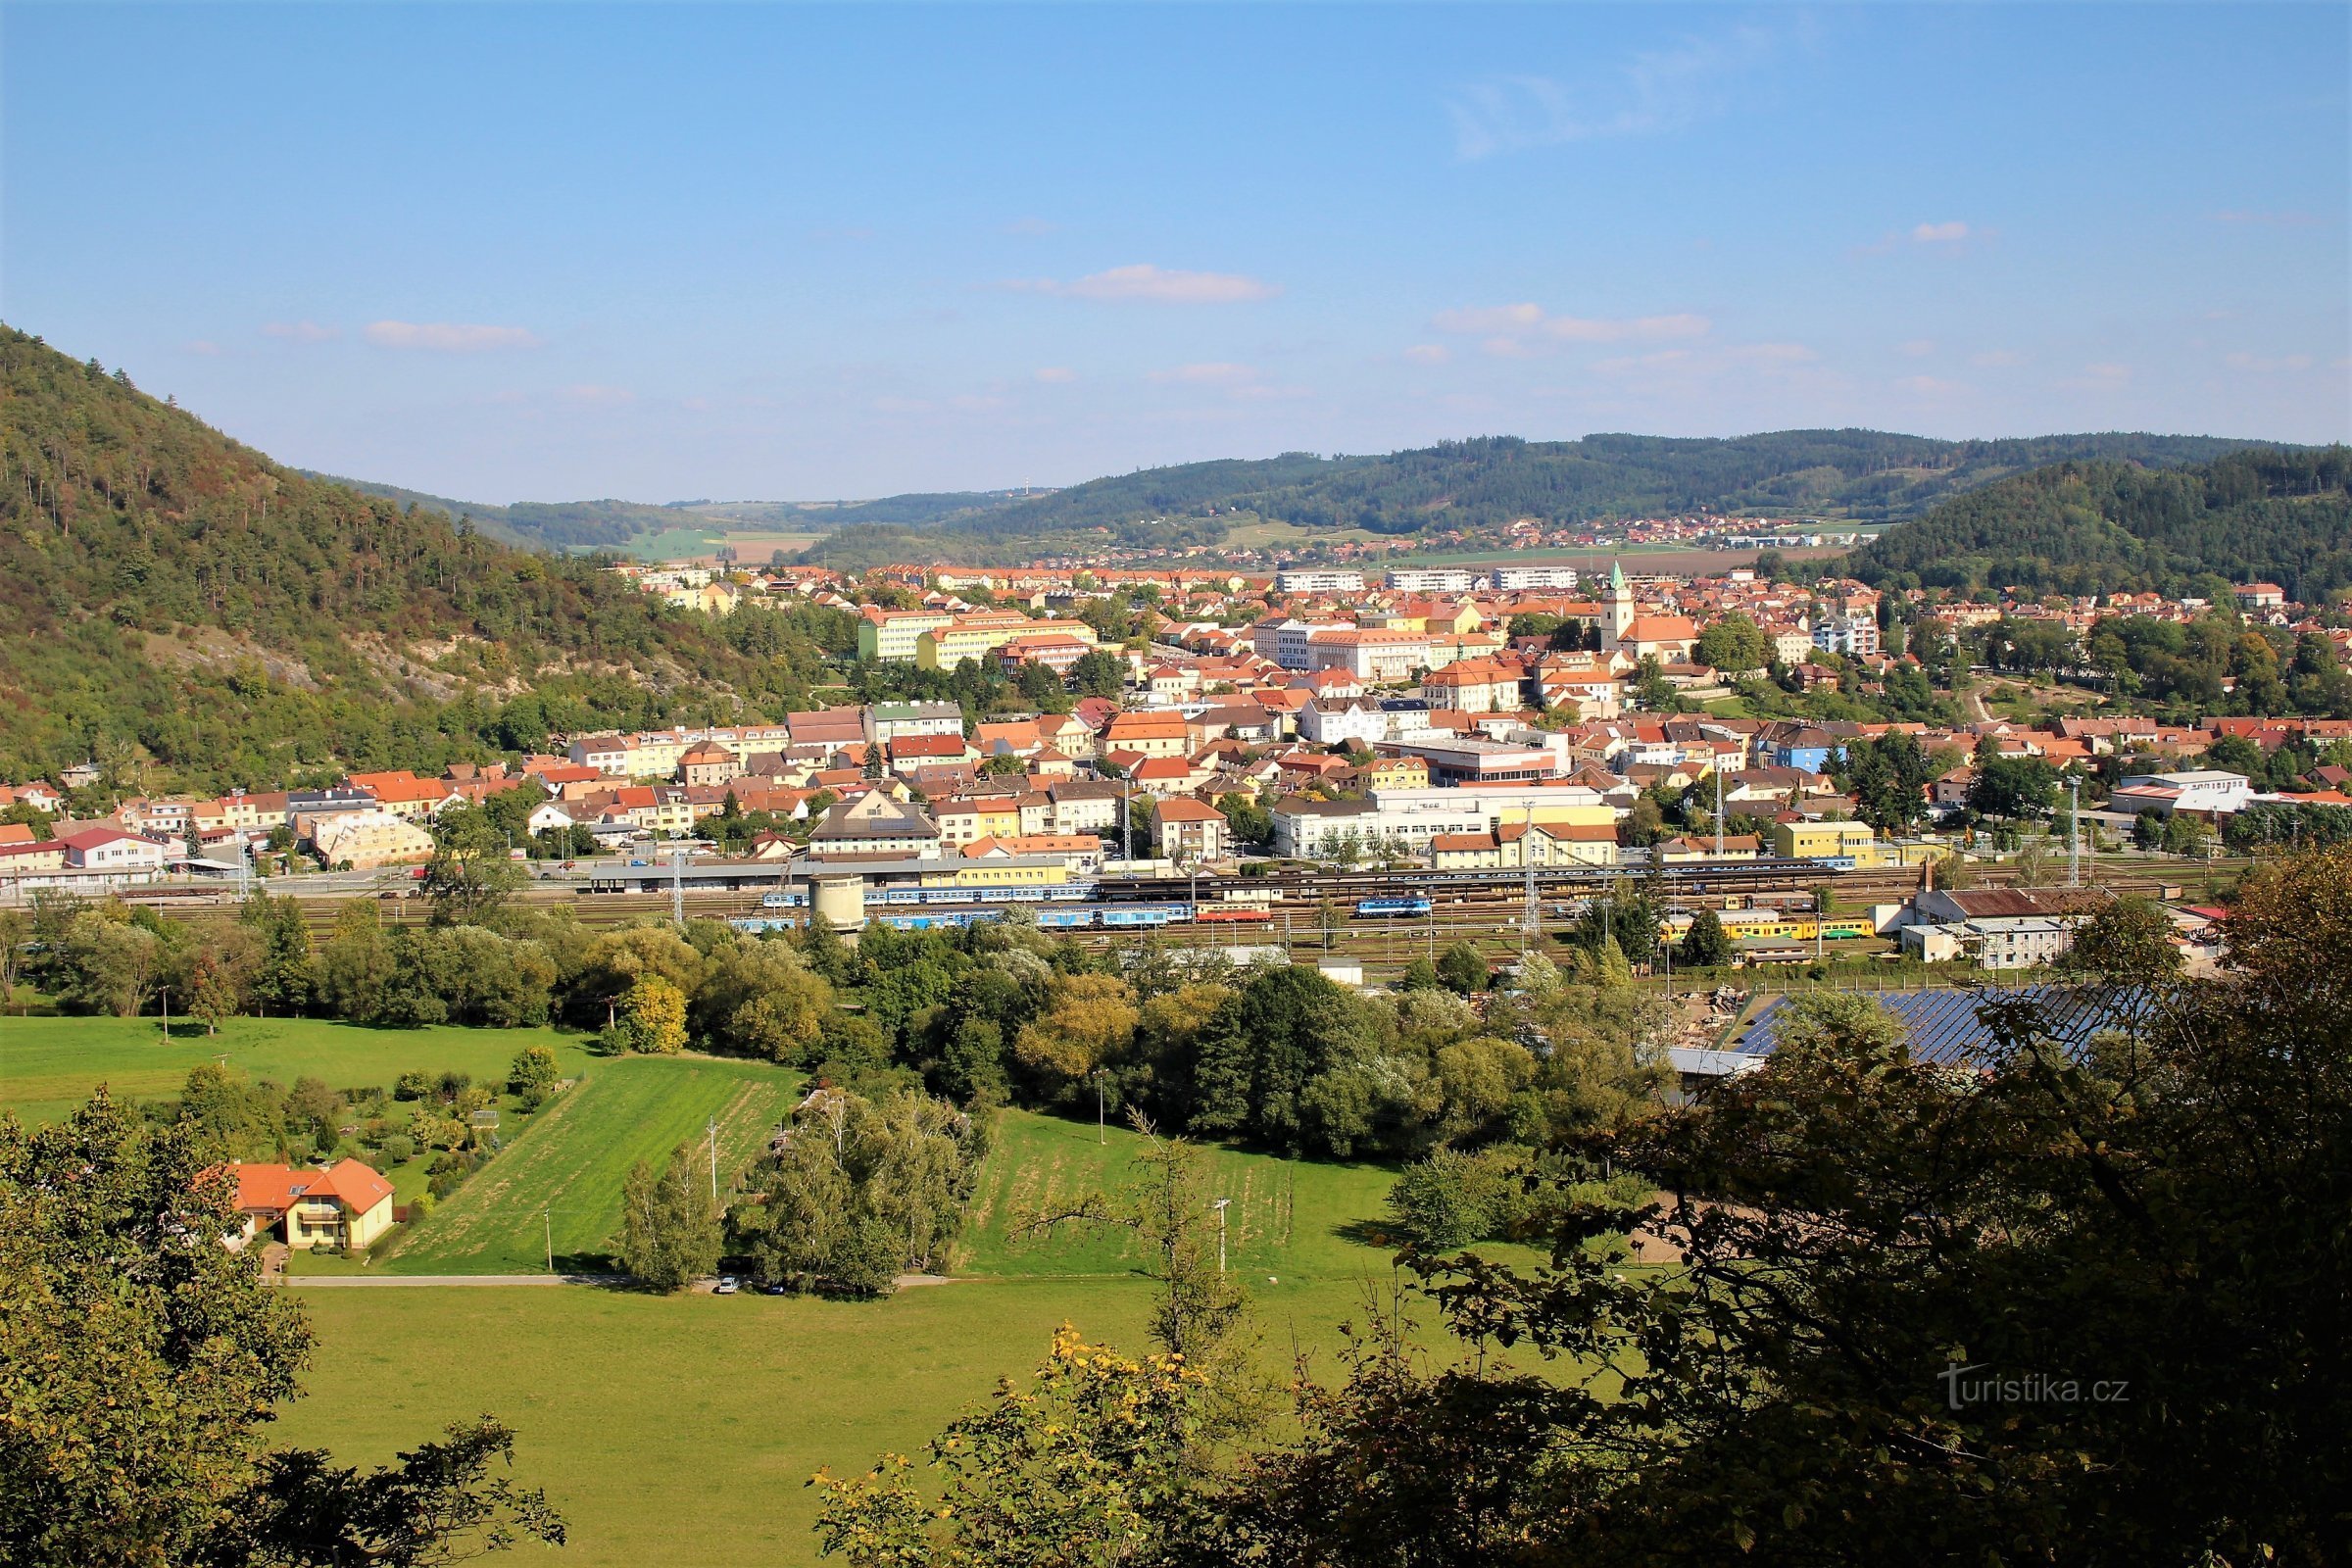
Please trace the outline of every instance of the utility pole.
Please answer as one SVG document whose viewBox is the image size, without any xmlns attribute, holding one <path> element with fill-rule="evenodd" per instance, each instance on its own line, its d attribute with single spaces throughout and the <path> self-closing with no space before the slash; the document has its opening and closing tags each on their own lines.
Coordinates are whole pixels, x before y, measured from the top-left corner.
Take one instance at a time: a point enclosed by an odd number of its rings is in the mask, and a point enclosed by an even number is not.
<svg viewBox="0 0 2352 1568">
<path fill-rule="evenodd" d="M 1219 1271 L 1221 1275 L 1226 1272 L 1227 1262 L 1227 1210 L 1231 1202 L 1231 1199 L 1220 1199 L 1213 1201 L 1212 1206 L 1216 1212 L 1219 1224 Z"/>
<path fill-rule="evenodd" d="M 1098 1092 L 1098 1124 L 1099 1146 L 1106 1145 L 1105 1090 L 1103 1081 L 1104 1069 L 1099 1067 L 1092 1075 L 1096 1083 Z"/>
<path fill-rule="evenodd" d="M 672 908 L 673 924 L 682 929 L 684 924 L 682 875 L 686 853 L 681 849 L 673 849 L 671 856 L 672 887 Z"/>
<path fill-rule="evenodd" d="M 2080 888 L 2082 884 L 2080 803 L 2080 777 L 2070 779 L 2070 887 Z"/>
<path fill-rule="evenodd" d="M 1531 803 L 1524 810 L 1521 844 L 1524 906 L 1522 929 L 1522 956 L 1523 964 L 1541 934 L 1541 921 L 1536 871 L 1533 854 L 1532 808 Z"/>
<path fill-rule="evenodd" d="M 543 1206 L 543 1227 L 545 1234 L 546 1246 L 547 1267 L 550 1274 L 555 1272 L 553 1261 L 552 1243 L 552 1220 L 548 1209 Z"/>
<path fill-rule="evenodd" d="M 1723 770 L 1721 755 L 1717 753 L 1714 759 L 1715 808 L 1714 819 L 1715 831 L 1715 855 L 1719 861 L 1724 853 L 1723 785 Z"/>
</svg>

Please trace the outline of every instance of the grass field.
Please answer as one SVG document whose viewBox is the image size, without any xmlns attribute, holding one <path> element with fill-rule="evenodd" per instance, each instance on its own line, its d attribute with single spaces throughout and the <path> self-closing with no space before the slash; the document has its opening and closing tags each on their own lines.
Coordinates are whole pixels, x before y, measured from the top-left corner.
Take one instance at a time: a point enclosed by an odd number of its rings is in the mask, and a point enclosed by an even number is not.
<svg viewBox="0 0 2352 1568">
<path fill-rule="evenodd" d="M 1096 1126 L 1014 1110 L 1003 1114 L 971 1206 L 956 1271 L 1000 1277 L 1078 1276 L 1133 1273 L 1143 1260 L 1130 1234 L 1107 1227 L 1070 1226 L 1054 1237 L 1025 1241 L 1012 1234 L 1026 1216 L 1066 1206 L 1089 1192 L 1113 1192 L 1129 1179 L 1142 1137 L 1114 1123 L 1099 1145 Z M 1378 1222 L 1395 1172 L 1378 1166 L 1286 1160 L 1215 1148 L 1208 1152 L 1214 1196 L 1228 1198 L 1228 1249 L 1233 1265 L 1251 1274 L 1349 1279 L 1386 1268 L 1387 1252 L 1356 1239 L 1357 1227 Z"/>
<path fill-rule="evenodd" d="M 378 1461 L 455 1419 L 490 1410 L 518 1431 L 517 1480 L 546 1487 L 571 1523 L 570 1543 L 555 1562 L 589 1565 L 815 1564 L 814 1496 L 804 1484 L 818 1467 L 860 1471 L 884 1451 L 913 1452 L 953 1415 L 985 1399 L 998 1379 L 1033 1368 L 1060 1322 L 1132 1350 L 1148 1348 L 1144 1325 L 1155 1291 L 1123 1237 L 1097 1233 L 1024 1247 L 1006 1234 L 1022 1207 L 1067 1200 L 1127 1180 L 1141 1138 L 1114 1126 L 1101 1145 L 1094 1126 L 1010 1110 L 999 1120 L 955 1281 L 865 1304 L 747 1295 L 660 1298 L 582 1287 L 312 1290 L 302 1297 L 321 1342 L 283 1439 L 331 1446 L 346 1462 Z M 1394 1289 L 1390 1253 L 1350 1238 L 1379 1215 L 1391 1174 L 1375 1167 L 1289 1161 L 1221 1150 L 1210 1154 L 1218 1195 L 1232 1197 L 1232 1262 L 1250 1285 L 1264 1364 L 1279 1376 L 1302 1348 L 1329 1379 L 1343 1322 L 1358 1322 Z M 598 1063 L 583 1096 L 613 1080 L 612 1065 L 665 1067 L 677 1062 Z M 536 1131 L 509 1150 L 477 1183 L 524 1153 Z"/>
<path fill-rule="evenodd" d="M 499 1155 L 397 1242 L 379 1265 L 390 1273 L 535 1273 L 545 1269 L 550 1229 L 559 1268 L 608 1252 L 618 1224 L 620 1187 L 638 1159 L 662 1161 L 680 1141 L 701 1142 L 708 1118 L 717 1120 L 720 1188 L 755 1154 L 800 1094 L 797 1075 L 758 1062 L 684 1056 L 612 1058 L 592 1063 L 584 1081 L 538 1113 Z"/>
<path fill-rule="evenodd" d="M 559 1553 L 525 1549 L 505 1560 L 577 1568 L 699 1568 L 719 1563 L 816 1564 L 815 1496 L 804 1484 L 820 1467 L 860 1472 L 884 1450 L 913 1452 L 953 1415 L 983 1400 L 1000 1377 L 1024 1373 L 1044 1357 L 1054 1326 L 1069 1320 L 1092 1338 L 1142 1350 L 1152 1288 L 1139 1279 L 971 1281 L 906 1291 L 878 1303 L 700 1295 L 661 1298 L 584 1288 L 306 1289 L 301 1297 L 319 1338 L 305 1389 L 272 1441 L 329 1447 L 346 1463 L 381 1463 L 455 1420 L 491 1411 L 517 1430 L 516 1481 L 545 1487 L 570 1522 L 570 1544 Z M 1285 1280 L 1256 1297 L 1263 1353 L 1270 1369 L 1288 1368 L 1294 1344 L 1314 1348 L 1327 1377 L 1340 1321 L 1364 1319 L 1365 1286 L 1347 1280 Z"/>
<path fill-rule="evenodd" d="M 314 1019 L 230 1019 L 211 1038 L 197 1024 L 176 1024 L 167 1044 L 157 1020 L 87 1017 L 0 1017 L 0 1105 L 32 1124 L 60 1120 L 103 1082 L 122 1100 L 176 1097 L 190 1067 L 220 1055 L 250 1078 L 289 1084 L 307 1074 L 337 1088 L 389 1087 L 400 1072 L 461 1070 L 479 1082 L 503 1082 L 514 1054 L 530 1044 L 554 1048 L 564 1076 L 577 1076 L 588 1059 L 588 1038 L 545 1029 L 497 1030 L 454 1027 L 385 1030 Z"/>
</svg>

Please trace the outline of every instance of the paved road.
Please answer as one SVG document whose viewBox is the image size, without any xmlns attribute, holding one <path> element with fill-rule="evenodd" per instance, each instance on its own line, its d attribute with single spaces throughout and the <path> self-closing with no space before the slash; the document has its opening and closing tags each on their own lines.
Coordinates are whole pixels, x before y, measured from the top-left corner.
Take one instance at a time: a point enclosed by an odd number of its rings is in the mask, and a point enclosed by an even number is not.
<svg viewBox="0 0 2352 1568">
<path fill-rule="evenodd" d="M 621 1277 L 610 1275 L 552 1275 L 543 1273 L 515 1275 L 282 1275 L 281 1283 L 304 1288 L 368 1288 L 584 1285 L 607 1287 L 626 1283 Z"/>
</svg>

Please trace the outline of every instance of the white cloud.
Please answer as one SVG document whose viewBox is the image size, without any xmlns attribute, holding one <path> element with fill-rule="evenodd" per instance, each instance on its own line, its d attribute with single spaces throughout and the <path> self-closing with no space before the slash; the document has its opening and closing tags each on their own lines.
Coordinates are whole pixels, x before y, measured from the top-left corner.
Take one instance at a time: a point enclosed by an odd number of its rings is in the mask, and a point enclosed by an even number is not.
<svg viewBox="0 0 2352 1568">
<path fill-rule="evenodd" d="M 332 340 L 340 335 L 339 329 L 306 319 L 294 322 L 274 321 L 264 324 L 260 330 L 264 336 L 307 343 L 315 343 Z"/>
<path fill-rule="evenodd" d="M 1502 74 L 1460 88 L 1446 103 L 1458 157 L 1466 161 L 1540 147 L 1674 132 L 1720 114 L 1738 99 L 1727 81 L 1765 64 L 1778 42 L 1767 29 L 1744 25 L 1713 37 L 1691 37 L 1673 48 L 1636 53 L 1594 79 L 1573 85 L 1549 76 L 1527 74 Z"/>
<path fill-rule="evenodd" d="M 1171 369 L 1150 371 L 1147 378 L 1154 383 L 1171 384 L 1234 386 L 1256 381 L 1261 373 L 1249 365 L 1227 362 L 1188 364 Z"/>
<path fill-rule="evenodd" d="M 1456 309 L 1439 313 L 1431 323 L 1442 331 L 1487 337 L 1487 352 L 1509 356 L 1523 351 L 1531 341 L 1607 343 L 1705 337 L 1712 325 L 1705 317 L 1688 313 L 1616 319 L 1552 316 L 1531 302 L 1503 306 Z"/>
<path fill-rule="evenodd" d="M 368 324 L 363 334 L 371 344 L 394 349 L 464 353 L 540 346 L 543 340 L 525 327 L 447 322 L 417 323 L 387 319 Z"/>
<path fill-rule="evenodd" d="M 1968 222 L 1956 220 L 1937 222 L 1922 222 L 1914 226 L 1909 236 L 1915 244 L 1944 244 L 1957 243 L 1970 237 L 1973 231 Z"/>
<path fill-rule="evenodd" d="M 2307 354 L 2294 354 L 2278 357 L 2265 357 L 2242 352 L 2234 352 L 2225 356 L 2225 363 L 2230 368 L 2262 373 L 2273 373 L 2284 371 L 2299 371 L 2311 368 L 2315 363 L 2314 358 Z"/>
<path fill-rule="evenodd" d="M 1410 362 L 1423 365 L 1445 364 L 1450 357 L 1450 351 L 1443 344 L 1416 344 L 1403 349 L 1403 357 Z"/>
<path fill-rule="evenodd" d="M 948 401 L 950 407 L 960 412 L 990 412 L 1004 407 L 1006 400 L 1001 396 L 974 394 L 959 394 L 951 397 Z"/>
<path fill-rule="evenodd" d="M 1971 355 L 1969 363 L 1977 368 L 2010 368 L 2025 365 L 2028 361 L 2028 356 L 2021 352 L 2012 350 L 1987 350 Z"/>
<path fill-rule="evenodd" d="M 1925 358 L 1935 353 L 1936 346 L 1933 340 L 1922 338 L 1915 338 L 1897 345 L 1897 352 L 1906 357 L 1915 358 Z"/>
<path fill-rule="evenodd" d="M 1738 363 L 1786 365 L 1812 363 L 1820 358 L 1816 352 L 1805 345 L 1788 342 L 1775 342 L 1733 346 L 1723 351 L 1728 360 Z"/>
<path fill-rule="evenodd" d="M 931 412 L 933 405 L 925 400 L 887 395 L 873 399 L 870 406 L 875 412 L 886 414 L 919 414 Z"/>
<path fill-rule="evenodd" d="M 1072 367 L 1041 367 L 1032 373 L 1037 382 L 1052 384 L 1064 384 L 1074 382 L 1077 378 L 1077 373 Z"/>
<path fill-rule="evenodd" d="M 1894 384 L 1899 389 L 1922 398 L 1944 398 L 1965 392 L 1969 389 L 1961 383 L 1943 378 L 1924 374 L 1900 378 Z"/>
<path fill-rule="evenodd" d="M 1278 286 L 1243 274 L 1168 270 L 1146 263 L 1109 269 L 1072 280 L 1035 279 L 1009 281 L 1005 287 L 1062 297 L 1101 301 L 1192 305 L 1243 303 L 1267 299 L 1281 292 Z"/>
<path fill-rule="evenodd" d="M 635 394 L 626 388 L 604 384 L 584 383 L 566 386 L 561 389 L 559 396 L 563 402 L 577 407 L 622 407 L 635 403 Z"/>
</svg>

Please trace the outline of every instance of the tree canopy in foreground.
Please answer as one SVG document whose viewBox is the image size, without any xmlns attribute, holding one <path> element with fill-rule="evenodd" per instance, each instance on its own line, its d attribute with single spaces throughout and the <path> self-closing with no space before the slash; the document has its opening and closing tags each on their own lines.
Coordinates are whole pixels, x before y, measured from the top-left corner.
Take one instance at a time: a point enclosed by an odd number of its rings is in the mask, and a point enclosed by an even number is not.
<svg viewBox="0 0 2352 1568">
<path fill-rule="evenodd" d="M 1865 997 L 1819 992 L 1799 1002 L 1769 1064 L 1690 1104 L 1570 1141 L 1570 1152 L 1647 1178 L 1660 1200 L 1636 1206 L 1600 1184 L 1561 1182 L 1549 1214 L 1551 1262 L 1532 1269 L 1472 1255 L 1409 1257 L 1452 1343 L 1441 1356 L 1416 1349 L 1385 1313 L 1348 1358 L 1341 1387 L 1299 1382 L 1297 1430 L 1199 1475 L 1122 1458 L 1166 1450 L 1133 1433 L 1054 1434 L 1054 1452 L 1082 1447 L 1129 1508 L 1056 1540 L 1054 1561 L 1293 1565 L 2040 1563 L 2329 1564 L 2352 1557 L 2352 1375 L 2343 1307 L 2352 1291 L 2352 848 L 2266 866 L 2240 891 L 2221 975 L 2189 979 L 2135 906 L 2084 931 L 2066 990 L 1985 1004 L 1999 1043 L 1980 1069 L 1935 1065 L 1908 1053 L 1899 1022 Z M 858 1564 L 992 1564 L 1038 1560 L 1015 1539 L 856 1510 L 904 1490 L 836 1495 L 825 1544 Z M 1052 1396 L 1068 1373 L 1052 1364 L 1034 1392 L 1007 1385 L 993 1424 L 1052 1402 L 1055 1422 L 1195 1420 L 1196 1400 L 1152 1401 L 1149 1377 L 1101 1416 Z M 1590 1243 L 1636 1226 L 1681 1250 L 1679 1266 L 1639 1268 Z M 2071 1051 L 2056 1044 L 2056 1009 L 2088 1004 L 2131 1020 Z M 1035 1445 L 997 1456 L 994 1486 L 1011 1503 L 1034 1483 Z M 977 1452 L 956 1471 L 958 1520 L 968 1508 L 990 1455 Z"/>
<path fill-rule="evenodd" d="M 279 1402 L 298 1396 L 297 1376 L 311 1349 L 310 1328 L 293 1297 L 263 1282 L 255 1255 L 222 1245 L 238 1226 L 232 1189 L 193 1122 L 151 1126 L 102 1092 L 65 1123 L 32 1131 L 0 1118 L 0 1560 L 24 1568 L 425 1568 L 535 1539 L 561 1544 L 565 1526 L 541 1493 L 507 1480 L 513 1435 L 490 1416 L 449 1427 L 446 1435 L 369 1472 L 338 1466 L 322 1451 L 268 1448 L 264 1431 Z"/>
</svg>

